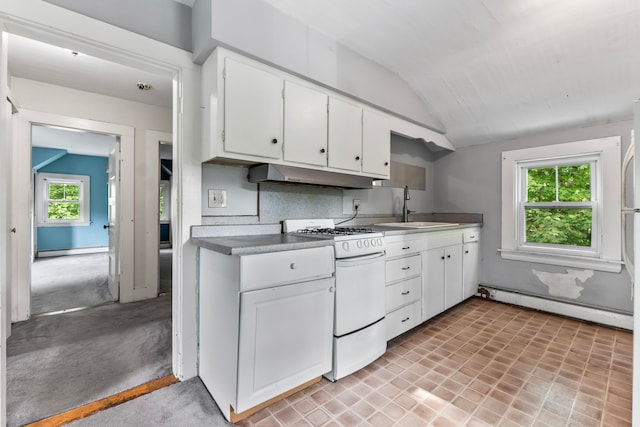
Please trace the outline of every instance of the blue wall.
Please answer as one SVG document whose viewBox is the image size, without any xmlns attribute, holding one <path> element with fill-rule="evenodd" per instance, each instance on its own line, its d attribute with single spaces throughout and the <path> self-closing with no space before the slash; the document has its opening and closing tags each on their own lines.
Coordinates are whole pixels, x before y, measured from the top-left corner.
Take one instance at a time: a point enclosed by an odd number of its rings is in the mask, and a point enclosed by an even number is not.
<svg viewBox="0 0 640 427">
<path fill-rule="evenodd" d="M 108 158 L 70 154 L 67 154 L 37 170 L 37 172 L 82 175 L 90 175 L 90 226 L 37 227 L 37 251 L 72 249 L 95 247 L 108 247 L 108 231 L 102 227 L 108 222 L 108 195 L 107 174 Z M 42 148 L 34 147 L 32 151 L 32 158 L 41 160 L 46 154 Z"/>
</svg>

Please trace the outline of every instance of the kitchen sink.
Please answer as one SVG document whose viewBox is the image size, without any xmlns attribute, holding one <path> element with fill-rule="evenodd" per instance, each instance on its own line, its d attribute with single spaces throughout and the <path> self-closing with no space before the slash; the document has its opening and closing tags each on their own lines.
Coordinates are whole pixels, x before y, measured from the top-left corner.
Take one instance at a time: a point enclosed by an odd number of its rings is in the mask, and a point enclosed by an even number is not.
<svg viewBox="0 0 640 427">
<path fill-rule="evenodd" d="M 454 226 L 459 225 L 458 223 L 444 222 L 417 221 L 412 221 L 408 222 L 400 222 L 380 223 L 374 224 L 378 226 L 395 227 L 418 228 L 430 228 L 435 227 Z"/>
</svg>

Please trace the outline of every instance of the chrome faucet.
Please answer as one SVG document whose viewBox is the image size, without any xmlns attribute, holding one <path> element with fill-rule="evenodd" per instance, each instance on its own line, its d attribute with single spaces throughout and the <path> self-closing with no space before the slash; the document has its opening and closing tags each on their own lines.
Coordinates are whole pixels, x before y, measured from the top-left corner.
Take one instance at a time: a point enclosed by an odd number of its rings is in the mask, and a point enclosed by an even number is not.
<svg viewBox="0 0 640 427">
<path fill-rule="evenodd" d="M 408 222 L 409 218 L 408 217 L 410 213 L 414 212 L 416 211 L 409 210 L 407 207 L 407 201 L 410 200 L 409 191 L 408 185 L 405 185 L 404 190 L 403 214 L 403 222 Z"/>
</svg>

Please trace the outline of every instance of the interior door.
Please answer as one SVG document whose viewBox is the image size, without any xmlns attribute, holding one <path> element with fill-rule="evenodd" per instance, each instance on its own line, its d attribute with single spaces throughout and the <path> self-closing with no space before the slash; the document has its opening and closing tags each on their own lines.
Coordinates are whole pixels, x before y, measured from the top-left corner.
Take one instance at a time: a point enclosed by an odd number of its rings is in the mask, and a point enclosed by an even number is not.
<svg viewBox="0 0 640 427">
<path fill-rule="evenodd" d="M 105 227 L 108 231 L 109 249 L 108 253 L 109 263 L 109 272 L 108 281 L 109 289 L 115 301 L 119 299 L 119 283 L 120 275 L 118 227 L 117 212 L 119 192 L 120 172 L 120 142 L 119 138 L 116 144 L 109 156 L 108 165 L 108 223 Z"/>
<path fill-rule="evenodd" d="M 638 181 L 640 178 L 640 100 L 636 100 L 634 110 L 634 143 L 635 147 L 633 163 L 633 204 L 631 205 L 634 209 L 633 220 L 633 240 L 634 264 L 633 273 L 634 282 L 632 283 L 634 300 L 633 341 L 633 358 L 632 381 L 633 386 L 632 395 L 632 425 L 640 425 L 640 357 L 637 357 L 640 353 L 640 318 L 640 282 L 639 278 L 640 272 L 640 184 Z"/>
</svg>

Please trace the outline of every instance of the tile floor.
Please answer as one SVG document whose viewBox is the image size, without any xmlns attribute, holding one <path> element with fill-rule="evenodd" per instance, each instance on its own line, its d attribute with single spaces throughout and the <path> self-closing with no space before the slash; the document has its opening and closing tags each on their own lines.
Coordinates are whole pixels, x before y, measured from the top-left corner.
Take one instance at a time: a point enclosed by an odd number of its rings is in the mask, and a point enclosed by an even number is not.
<svg viewBox="0 0 640 427">
<path fill-rule="evenodd" d="M 334 383 L 324 380 L 253 415 L 238 424 L 242 426 L 494 426 L 631 426 L 632 333 L 477 298 L 472 298 L 390 342 L 384 356 L 364 369 Z"/>
</svg>

